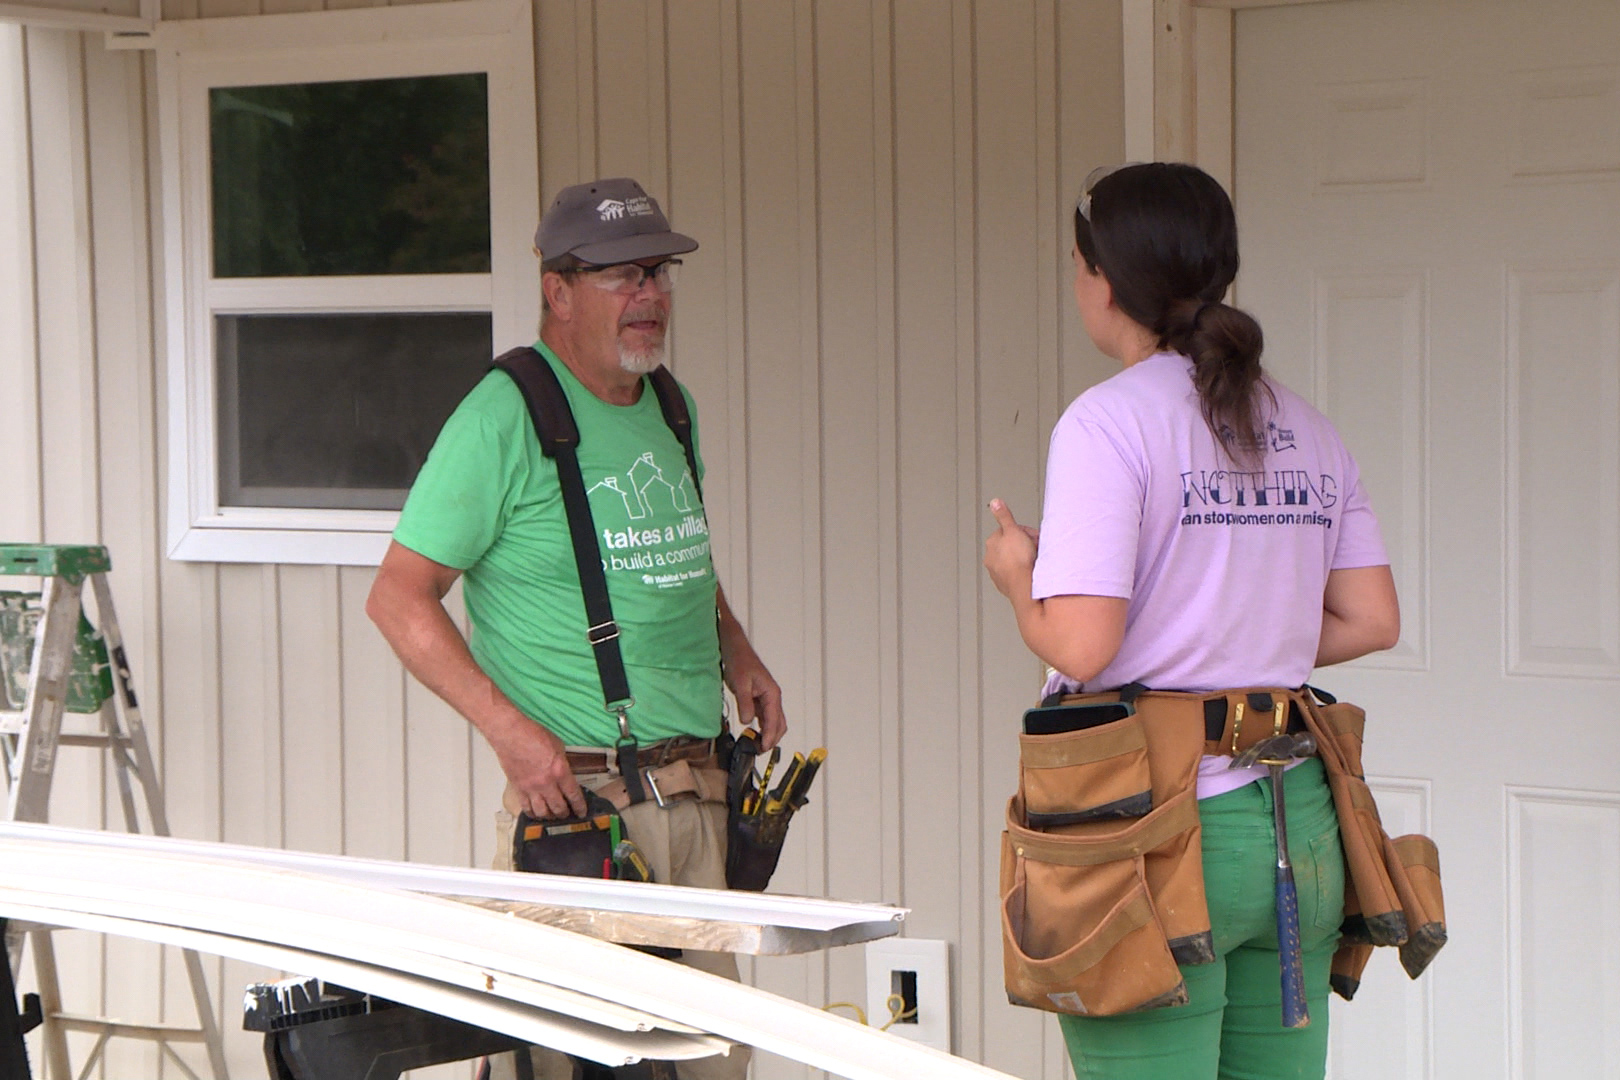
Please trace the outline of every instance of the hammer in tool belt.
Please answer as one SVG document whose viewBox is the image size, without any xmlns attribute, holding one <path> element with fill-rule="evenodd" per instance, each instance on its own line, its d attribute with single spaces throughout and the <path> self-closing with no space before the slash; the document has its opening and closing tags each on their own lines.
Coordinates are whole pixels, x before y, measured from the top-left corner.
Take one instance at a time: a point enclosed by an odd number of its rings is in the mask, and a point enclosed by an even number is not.
<svg viewBox="0 0 1620 1080">
<path fill-rule="evenodd" d="M 1283 775 L 1285 766 L 1316 753 L 1315 739 L 1308 733 L 1275 735 L 1255 744 L 1234 758 L 1229 768 L 1239 769 L 1261 764 L 1267 766 L 1273 798 L 1277 859 L 1275 885 L 1276 918 L 1280 960 L 1282 1024 L 1287 1028 L 1302 1028 L 1310 1023 L 1305 990 L 1297 892 L 1287 844 Z"/>
</svg>

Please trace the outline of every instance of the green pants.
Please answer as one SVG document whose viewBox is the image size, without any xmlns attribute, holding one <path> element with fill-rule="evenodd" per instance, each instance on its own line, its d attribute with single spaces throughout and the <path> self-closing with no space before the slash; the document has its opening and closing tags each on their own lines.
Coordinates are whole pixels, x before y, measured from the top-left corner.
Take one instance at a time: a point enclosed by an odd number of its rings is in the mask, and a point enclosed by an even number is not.
<svg viewBox="0 0 1620 1080">
<path fill-rule="evenodd" d="M 1059 1017 L 1077 1080 L 1321 1080 L 1325 1072 L 1328 1014 L 1329 967 L 1342 917 L 1345 871 L 1337 823 L 1321 762 L 1314 758 L 1284 774 L 1289 849 L 1298 891 L 1305 978 L 1311 1021 L 1305 1029 L 1281 1027 L 1279 958 L 1275 919 L 1275 841 L 1270 783 L 1261 782 L 1199 802 L 1206 887 L 1217 960 L 1212 964 L 1182 967 L 1190 999 L 1186 1005 L 1114 1017 Z"/>
</svg>

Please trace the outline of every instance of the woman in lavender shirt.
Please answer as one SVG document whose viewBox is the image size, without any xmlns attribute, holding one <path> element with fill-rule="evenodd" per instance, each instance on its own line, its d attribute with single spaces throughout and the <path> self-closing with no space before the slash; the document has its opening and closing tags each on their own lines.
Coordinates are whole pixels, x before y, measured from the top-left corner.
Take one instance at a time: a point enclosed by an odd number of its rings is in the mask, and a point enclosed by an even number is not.
<svg viewBox="0 0 1620 1080">
<path fill-rule="evenodd" d="M 986 543 L 985 568 L 1013 607 L 1021 636 L 1052 671 L 1045 692 L 1110 690 L 1134 682 L 1159 690 L 1203 692 L 1242 687 L 1303 685 L 1313 669 L 1392 647 L 1399 636 L 1398 603 L 1378 526 L 1352 458 L 1327 418 L 1261 370 L 1262 330 L 1251 316 L 1222 302 L 1239 265 L 1232 204 L 1215 180 L 1191 165 L 1155 163 L 1095 171 L 1074 210 L 1074 295 L 1088 336 L 1124 370 L 1074 400 L 1051 436 L 1044 507 L 1039 530 L 1020 525 L 1000 499 L 990 504 L 999 526 Z M 1312 1024 L 1295 1030 L 1282 1028 L 1273 883 L 1275 849 L 1265 769 L 1229 770 L 1230 758 L 1210 756 L 1201 762 L 1198 789 L 1207 894 L 1217 956 L 1215 963 L 1183 967 L 1189 1004 L 1117 1017 L 1059 1017 L 1079 1080 L 1206 1080 L 1322 1077 L 1325 1071 L 1328 969 L 1342 916 L 1343 866 L 1336 821 L 1319 760 L 1289 770 L 1285 784 Z"/>
</svg>

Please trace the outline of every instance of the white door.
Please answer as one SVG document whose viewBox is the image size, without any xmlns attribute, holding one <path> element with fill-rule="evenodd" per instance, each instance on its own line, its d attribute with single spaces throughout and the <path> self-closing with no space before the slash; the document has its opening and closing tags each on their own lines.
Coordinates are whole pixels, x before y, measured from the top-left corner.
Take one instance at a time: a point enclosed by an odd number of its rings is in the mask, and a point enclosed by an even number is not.
<svg viewBox="0 0 1620 1080">
<path fill-rule="evenodd" d="M 1392 654 L 1317 675 L 1318 683 L 1369 708 L 1367 762 L 1390 832 L 1428 831 L 1440 846 L 1451 940 L 1421 981 L 1409 983 L 1389 949 L 1376 954 L 1356 1002 L 1333 1009 L 1333 1078 L 1620 1079 L 1620 4 L 1612 0 L 1346 0 L 1238 12 L 1235 23 L 1235 188 L 1245 260 L 1238 298 L 1264 325 L 1267 366 L 1334 417 L 1358 458 L 1384 527 L 1403 602 L 1403 641 Z"/>
</svg>

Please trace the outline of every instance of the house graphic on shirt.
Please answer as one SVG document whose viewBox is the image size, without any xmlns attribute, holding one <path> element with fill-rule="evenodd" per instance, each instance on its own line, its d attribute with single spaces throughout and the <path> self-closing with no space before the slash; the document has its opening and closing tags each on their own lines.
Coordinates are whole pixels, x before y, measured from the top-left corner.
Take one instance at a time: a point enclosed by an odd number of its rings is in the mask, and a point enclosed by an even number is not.
<svg viewBox="0 0 1620 1080">
<path fill-rule="evenodd" d="M 671 484 L 665 477 L 650 451 L 640 456 L 629 470 L 628 477 L 643 513 L 636 517 L 651 515 L 652 511 L 652 499 L 668 499 L 675 510 L 683 513 L 690 512 L 692 505 L 684 489 L 684 476 L 681 488 Z"/>
<path fill-rule="evenodd" d="M 632 520 L 644 518 L 646 513 L 640 500 L 633 501 L 621 485 L 620 477 L 616 475 L 609 475 L 588 489 L 587 496 L 594 498 L 598 492 L 604 489 L 616 495 L 622 503 L 625 516 Z"/>
<path fill-rule="evenodd" d="M 621 506 L 625 520 L 642 521 L 654 516 L 655 507 L 666 512 L 669 507 L 682 514 L 691 513 L 700 505 L 689 470 L 682 468 L 679 483 L 671 485 L 650 451 L 635 459 L 626 474 L 609 474 L 587 489 L 587 494 L 595 504 L 599 498 L 609 500 L 601 505 L 601 512 L 616 519 Z"/>
</svg>

